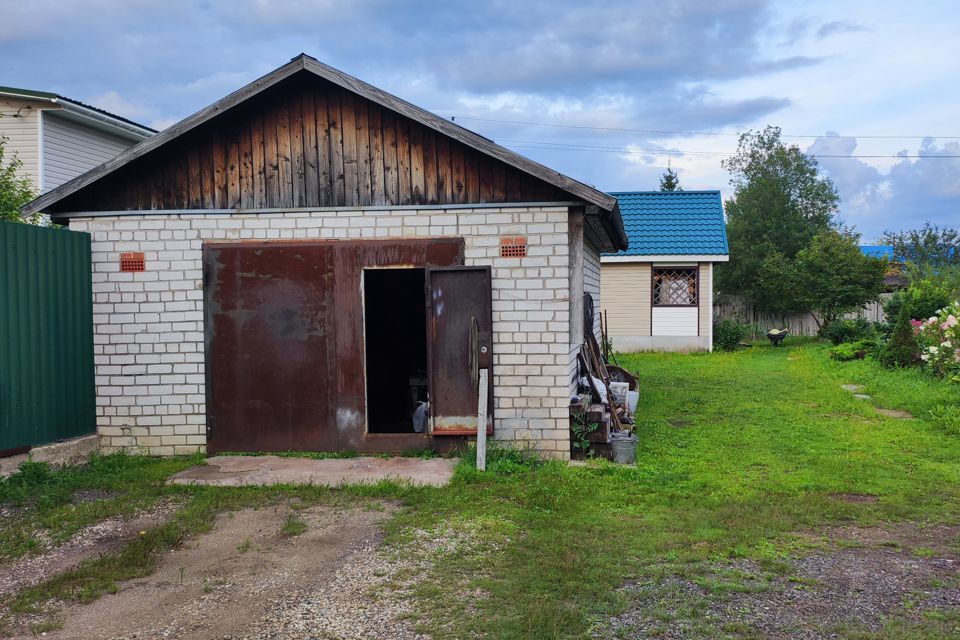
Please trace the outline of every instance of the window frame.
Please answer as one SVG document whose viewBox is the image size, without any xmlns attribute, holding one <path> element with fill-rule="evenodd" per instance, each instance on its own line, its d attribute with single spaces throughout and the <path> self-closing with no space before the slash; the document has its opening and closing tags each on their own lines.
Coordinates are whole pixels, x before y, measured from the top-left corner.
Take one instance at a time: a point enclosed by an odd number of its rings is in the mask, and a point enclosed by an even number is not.
<svg viewBox="0 0 960 640">
<path fill-rule="evenodd" d="M 650 299 L 652 308 L 698 308 L 700 305 L 701 294 L 700 289 L 700 265 L 688 266 L 659 266 L 651 265 L 651 294 Z M 688 304 L 665 304 L 657 301 L 657 272 L 679 272 L 681 271 L 692 271 L 694 288 L 693 297 L 693 302 Z"/>
</svg>

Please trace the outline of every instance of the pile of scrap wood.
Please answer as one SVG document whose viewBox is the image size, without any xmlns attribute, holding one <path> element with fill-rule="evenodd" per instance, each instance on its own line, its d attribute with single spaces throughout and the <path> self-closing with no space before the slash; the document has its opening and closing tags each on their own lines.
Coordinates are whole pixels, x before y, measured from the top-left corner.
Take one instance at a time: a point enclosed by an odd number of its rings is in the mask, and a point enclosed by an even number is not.
<svg viewBox="0 0 960 640">
<path fill-rule="evenodd" d="M 605 444 L 609 443 L 611 433 L 621 431 L 631 431 L 634 419 L 629 409 L 627 391 L 637 391 L 637 381 L 635 377 L 619 366 L 608 364 L 601 355 L 601 349 L 592 330 L 593 322 L 589 322 L 585 329 L 584 342 L 578 355 L 578 379 L 580 383 L 580 393 L 571 406 L 571 414 L 577 417 L 580 422 L 587 425 L 599 425 L 587 435 L 591 443 Z"/>
</svg>

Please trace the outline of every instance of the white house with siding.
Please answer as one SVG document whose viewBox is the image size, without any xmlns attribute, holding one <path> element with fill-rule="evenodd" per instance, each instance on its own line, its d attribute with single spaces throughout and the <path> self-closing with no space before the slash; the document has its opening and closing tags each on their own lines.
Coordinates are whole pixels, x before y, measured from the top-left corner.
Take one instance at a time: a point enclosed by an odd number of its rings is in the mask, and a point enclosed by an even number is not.
<svg viewBox="0 0 960 640">
<path fill-rule="evenodd" d="M 44 193 L 111 159 L 121 152 L 155 133 L 153 129 L 77 101 L 52 93 L 0 86 L 0 137 L 5 138 L 7 156 L 17 155 L 22 162 L 21 173 L 28 178 L 37 192 Z"/>
<path fill-rule="evenodd" d="M 713 339 L 713 272 L 715 264 L 728 261 L 729 253 L 720 191 L 648 191 L 612 193 L 618 200 L 629 242 L 629 249 L 602 255 L 602 307 L 614 348 L 620 351 L 711 351 Z"/>
</svg>

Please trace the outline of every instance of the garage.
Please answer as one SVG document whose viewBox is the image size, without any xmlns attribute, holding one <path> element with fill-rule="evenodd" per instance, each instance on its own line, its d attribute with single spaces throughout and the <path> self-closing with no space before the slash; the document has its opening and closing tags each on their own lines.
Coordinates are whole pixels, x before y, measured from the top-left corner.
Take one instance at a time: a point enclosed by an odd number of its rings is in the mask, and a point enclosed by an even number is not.
<svg viewBox="0 0 960 640">
<path fill-rule="evenodd" d="M 29 207 L 90 236 L 98 433 L 103 451 L 130 450 L 162 455 L 235 451 L 400 452 L 415 448 L 450 449 L 476 434 L 479 422 L 496 439 L 558 459 L 570 456 L 569 405 L 577 386 L 577 355 L 583 343 L 586 299 L 600 303 L 600 253 L 625 248 L 626 238 L 616 199 L 303 54 L 283 66 L 32 202 Z M 482 377 L 488 379 L 486 416 L 478 418 Z"/>
<path fill-rule="evenodd" d="M 205 243 L 204 248 L 204 330 L 207 383 L 207 447 L 210 452 L 307 450 L 312 451 L 397 451 L 430 445 L 430 434 L 464 436 L 477 432 L 477 371 L 482 367 L 490 368 L 489 345 L 492 328 L 489 267 L 463 267 L 463 241 L 435 239 L 411 241 Z M 414 412 L 432 397 L 431 426 L 415 429 Z"/>
</svg>

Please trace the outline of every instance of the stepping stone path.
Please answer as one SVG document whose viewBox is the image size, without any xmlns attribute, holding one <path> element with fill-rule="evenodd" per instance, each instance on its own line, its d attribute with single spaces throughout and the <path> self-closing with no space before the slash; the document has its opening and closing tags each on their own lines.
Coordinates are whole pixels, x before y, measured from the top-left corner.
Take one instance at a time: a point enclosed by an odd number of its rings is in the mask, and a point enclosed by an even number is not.
<svg viewBox="0 0 960 640">
<path fill-rule="evenodd" d="M 898 419 L 911 419 L 915 417 L 910 413 L 905 411 L 892 409 L 877 408 L 877 412 L 885 416 Z"/>
<path fill-rule="evenodd" d="M 888 417 L 900 419 L 911 419 L 915 417 L 908 412 L 900 410 L 880 408 L 875 409 L 880 414 Z M 862 393 L 857 393 L 864 389 L 863 385 L 853 384 L 842 384 L 841 388 L 848 391 L 853 392 L 854 397 L 861 400 L 869 400 L 872 396 Z"/>
</svg>

